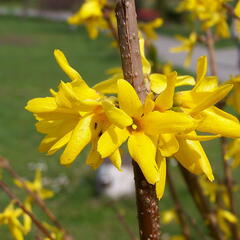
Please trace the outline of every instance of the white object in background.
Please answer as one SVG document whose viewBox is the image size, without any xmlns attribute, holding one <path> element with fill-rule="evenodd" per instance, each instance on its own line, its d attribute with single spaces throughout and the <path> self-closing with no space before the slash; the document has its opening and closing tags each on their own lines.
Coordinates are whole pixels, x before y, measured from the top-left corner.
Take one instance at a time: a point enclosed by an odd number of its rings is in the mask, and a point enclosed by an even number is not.
<svg viewBox="0 0 240 240">
<path fill-rule="evenodd" d="M 122 172 L 121 172 L 115 168 L 112 164 L 107 162 L 107 163 L 102 164 L 97 173 L 96 179 L 97 183 L 97 188 L 98 192 L 109 197 L 113 199 L 117 199 L 122 197 L 131 196 L 135 193 L 134 180 L 132 165 L 130 164 L 122 165 Z"/>
</svg>

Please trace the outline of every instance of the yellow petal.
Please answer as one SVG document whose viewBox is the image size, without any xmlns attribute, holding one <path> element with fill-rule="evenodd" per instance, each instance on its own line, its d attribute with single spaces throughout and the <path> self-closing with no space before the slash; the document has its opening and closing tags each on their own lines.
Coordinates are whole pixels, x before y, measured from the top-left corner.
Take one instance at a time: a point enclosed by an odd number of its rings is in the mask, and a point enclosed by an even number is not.
<svg viewBox="0 0 240 240">
<path fill-rule="evenodd" d="M 54 153 L 60 149 L 61 148 L 65 146 L 69 141 L 72 135 L 72 131 L 69 132 L 61 138 L 54 143 L 48 151 L 48 155 L 50 155 Z"/>
<path fill-rule="evenodd" d="M 173 103 L 173 99 L 175 87 L 176 80 L 177 74 L 176 72 L 171 72 L 167 77 L 167 86 L 165 90 L 159 95 L 155 101 L 156 108 L 160 110 L 160 111 L 164 111 L 169 109 L 172 107 Z"/>
<path fill-rule="evenodd" d="M 154 184 L 161 179 L 159 179 L 158 167 L 155 159 L 156 153 L 156 148 L 154 144 L 149 137 L 148 137 L 143 133 L 142 134 L 141 132 L 130 135 L 128 142 L 128 146 L 129 152 L 132 158 L 137 162 L 143 173 L 146 179 L 150 184 Z"/>
<path fill-rule="evenodd" d="M 68 76 L 72 81 L 78 79 L 78 80 L 82 80 L 85 83 L 79 73 L 69 65 L 68 61 L 63 53 L 63 52 L 58 49 L 55 49 L 54 51 L 54 55 L 57 62 L 62 69 Z"/>
<path fill-rule="evenodd" d="M 215 139 L 221 137 L 221 135 L 217 134 L 219 135 L 197 135 L 196 132 L 190 132 L 192 133 L 184 134 L 179 134 L 178 137 L 179 138 L 191 140 L 202 141 L 207 141 Z"/>
<path fill-rule="evenodd" d="M 236 16 L 240 17 L 240 1 L 238 1 L 237 5 L 235 7 L 234 12 L 236 15 Z"/>
<path fill-rule="evenodd" d="M 218 78 L 215 76 L 207 76 L 209 77 L 205 77 L 202 81 L 197 84 L 197 87 L 194 88 L 196 92 L 202 92 L 206 91 L 207 92 L 211 92 L 215 90 L 216 88 L 217 90 L 218 84 Z"/>
<path fill-rule="evenodd" d="M 193 77 L 192 76 L 184 75 L 182 76 L 177 76 L 176 84 L 175 85 L 176 87 L 180 86 L 184 86 L 188 85 L 193 86 L 195 85 L 195 81 Z"/>
<path fill-rule="evenodd" d="M 119 128 L 113 125 L 112 125 L 103 133 L 99 139 L 97 149 L 101 156 L 104 158 L 111 156 L 116 150 L 118 148 L 125 142 L 129 135 L 129 134 L 128 130 Z"/>
<path fill-rule="evenodd" d="M 120 108 L 124 111 L 130 116 L 133 117 L 137 117 L 141 116 L 142 112 L 142 104 L 135 90 L 130 83 L 129 84 L 126 80 L 120 79 L 122 80 L 118 80 L 118 96 Z"/>
<path fill-rule="evenodd" d="M 100 82 L 93 86 L 93 90 L 94 89 L 98 92 L 106 94 L 114 94 L 118 92 L 117 82 L 119 78 L 113 78 Z M 121 73 L 121 78 L 123 77 Z"/>
<path fill-rule="evenodd" d="M 177 139 L 179 140 L 179 150 L 175 155 L 176 159 L 189 171 L 195 174 L 202 174 L 204 173 L 210 181 L 213 181 L 214 177 L 213 176 L 212 169 L 208 159 L 201 145 L 198 141 L 194 141 L 181 139 Z"/>
<path fill-rule="evenodd" d="M 201 113 L 201 115 L 204 119 L 200 122 L 197 128 L 197 130 L 204 132 L 206 132 L 216 134 L 220 134 L 223 136 L 233 138 L 239 138 L 240 136 L 240 125 L 237 119 L 233 116 L 215 107 L 212 107 L 205 110 Z"/>
<path fill-rule="evenodd" d="M 90 126 L 92 118 L 92 114 L 81 119 L 73 131 L 72 135 L 65 149 L 60 158 L 60 160 L 61 164 L 66 165 L 71 164 L 80 153 L 84 147 L 88 144 L 91 139 L 91 131 Z"/>
<path fill-rule="evenodd" d="M 11 225 L 10 224 L 9 229 L 12 235 L 15 240 L 24 240 L 23 232 L 17 227 L 13 225 Z"/>
<path fill-rule="evenodd" d="M 143 108 L 144 115 L 146 115 L 154 110 L 155 104 L 155 102 L 153 100 L 154 96 L 153 93 L 149 93 L 146 98 L 144 104 L 144 110 Z"/>
<path fill-rule="evenodd" d="M 168 111 L 162 113 L 162 112 L 155 111 L 148 114 L 142 118 L 141 125 L 145 132 L 151 135 L 161 134 L 164 133 L 174 133 L 186 131 L 190 130 L 196 127 L 196 121 L 188 115 L 184 113 L 180 112 Z"/>
<path fill-rule="evenodd" d="M 142 36 L 140 34 L 139 41 L 140 48 L 141 58 L 142 62 L 143 72 L 145 75 L 149 75 L 151 72 L 151 65 L 148 60 L 147 60 L 145 56 L 145 52 L 144 48 L 145 48 L 144 44 L 144 40 Z"/>
<path fill-rule="evenodd" d="M 103 101 L 102 104 L 104 111 L 106 115 L 110 122 L 121 128 L 123 128 L 131 125 L 133 121 L 131 117 L 127 115 L 124 111 L 118 108 L 117 108 L 111 103 L 107 101 Z"/>
<path fill-rule="evenodd" d="M 206 56 L 202 56 L 198 58 L 197 67 L 197 82 L 194 88 L 195 89 L 197 88 L 200 83 L 204 78 L 207 72 L 207 67 L 208 65 L 207 58 Z"/>
<path fill-rule="evenodd" d="M 161 134 L 159 137 L 158 148 L 160 151 L 162 156 L 166 157 L 170 157 L 171 156 L 178 151 L 179 147 L 178 141 L 177 140 L 175 136 L 176 135 L 170 134 Z"/>
<path fill-rule="evenodd" d="M 191 111 L 191 113 L 194 113 L 199 112 L 205 109 L 214 105 L 226 96 L 231 90 L 233 86 L 232 84 L 227 84 L 220 87 L 214 91 L 210 93 L 209 94 L 206 98 L 202 99 Z"/>
<path fill-rule="evenodd" d="M 159 154 L 157 154 L 157 163 L 159 170 L 158 169 L 159 175 L 160 180 L 156 183 L 156 190 L 157 198 L 160 199 L 162 198 L 165 188 L 166 176 L 166 158 L 163 157 Z"/>
<path fill-rule="evenodd" d="M 117 149 L 113 154 L 109 156 L 109 158 L 113 165 L 120 171 L 121 171 L 121 162 L 122 164 L 121 155 L 119 149 Z"/>
<path fill-rule="evenodd" d="M 55 99 L 56 98 L 50 97 L 47 97 L 43 98 L 35 98 L 29 101 L 28 102 L 26 107 L 24 108 L 27 110 L 34 113 L 50 112 L 56 110 L 57 106 Z"/>
<path fill-rule="evenodd" d="M 167 78 L 166 76 L 162 74 L 157 74 L 158 73 L 154 74 L 150 74 L 149 77 L 150 82 L 151 86 L 151 89 L 154 93 L 159 94 L 165 90 L 167 86 Z"/>
<path fill-rule="evenodd" d="M 100 155 L 97 151 L 96 147 L 97 147 L 96 143 L 94 142 L 92 145 L 92 146 L 89 153 L 88 154 L 86 161 L 86 164 L 93 168 L 94 169 L 96 169 L 102 164 L 103 160 Z"/>
</svg>

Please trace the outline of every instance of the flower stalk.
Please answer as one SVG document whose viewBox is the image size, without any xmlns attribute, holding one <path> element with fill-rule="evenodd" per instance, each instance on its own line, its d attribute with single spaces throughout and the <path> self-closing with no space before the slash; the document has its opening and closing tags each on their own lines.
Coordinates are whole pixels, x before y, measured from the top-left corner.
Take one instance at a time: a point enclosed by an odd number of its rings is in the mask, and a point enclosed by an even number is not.
<svg viewBox="0 0 240 240">
<path fill-rule="evenodd" d="M 0 180 L 0 188 L 1 188 L 3 192 L 5 192 L 8 197 L 15 202 L 18 207 L 22 209 L 31 219 L 32 221 L 43 234 L 51 240 L 54 240 L 50 233 L 41 222 L 39 222 L 36 218 L 22 203 L 9 188 L 4 182 Z"/>
<path fill-rule="evenodd" d="M 186 216 L 181 203 L 177 194 L 176 188 L 175 187 L 174 182 L 172 178 L 171 173 L 169 170 L 169 161 L 166 162 L 168 163 L 167 170 L 167 181 L 171 197 L 175 205 L 176 212 L 178 217 L 182 232 L 183 235 L 185 240 L 189 240 L 191 239 L 189 226 L 187 224 L 186 220 Z"/>
<path fill-rule="evenodd" d="M 221 137 L 220 142 L 221 153 L 223 165 L 224 179 L 224 183 L 226 187 L 229 200 L 230 204 L 230 211 L 236 216 L 238 215 L 237 214 L 234 197 L 233 188 L 233 179 L 232 172 L 231 168 L 229 164 L 226 160 L 225 157 L 226 139 L 225 137 Z M 211 29 L 209 28 L 206 32 L 206 44 L 209 55 L 210 63 L 210 67 L 212 75 L 217 76 L 218 76 L 216 58 L 214 42 L 214 40 Z M 231 230 L 232 234 L 234 237 L 234 239 L 239 240 L 240 238 L 236 224 L 229 223 L 230 225 Z M 223 109 L 225 105 L 225 100 L 222 101 L 218 104 L 221 110 L 222 109 Z"/>
<path fill-rule="evenodd" d="M 145 85 L 144 78 L 142 70 L 142 66 L 139 45 L 137 25 L 135 5 L 134 0 L 120 0 L 117 5 L 116 10 L 120 51 L 121 55 L 124 78 L 132 84 L 136 91 L 141 101 L 144 102 L 148 91 L 147 87 Z M 156 196 L 155 187 L 147 182 L 138 165 L 133 161 L 134 174 L 136 194 L 140 238 L 140 240 L 160 240 L 160 229 L 159 214 L 158 201 Z"/>
<path fill-rule="evenodd" d="M 182 167 L 179 165 L 182 175 L 188 188 L 190 194 L 191 194 L 195 204 L 203 218 L 203 219 L 208 221 L 208 227 L 211 235 L 214 239 L 219 240 L 224 240 L 224 236 L 220 230 L 218 226 L 217 218 L 215 213 L 211 208 L 207 200 L 204 195 L 202 190 L 199 184 L 196 176 L 190 173 Z"/>
</svg>

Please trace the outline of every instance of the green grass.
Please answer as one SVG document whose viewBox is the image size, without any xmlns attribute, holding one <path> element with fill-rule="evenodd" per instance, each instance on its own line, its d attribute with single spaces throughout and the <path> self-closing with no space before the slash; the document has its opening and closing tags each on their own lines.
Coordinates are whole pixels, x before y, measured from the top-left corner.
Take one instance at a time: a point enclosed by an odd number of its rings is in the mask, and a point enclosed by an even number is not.
<svg viewBox="0 0 240 240">
<path fill-rule="evenodd" d="M 85 80 L 91 85 L 106 78 L 105 70 L 120 64 L 119 56 L 116 50 L 109 47 L 111 42 L 109 38 L 101 36 L 95 41 L 90 41 L 83 29 L 73 31 L 64 23 L 56 23 L 51 21 L 22 19 L 11 17 L 1 17 L 0 35 L 0 60 L 1 64 L 0 79 L 1 86 L 0 91 L 1 100 L 0 115 L 0 154 L 9 159 L 16 170 L 24 177 L 33 178 L 34 174 L 29 168 L 29 163 L 45 162 L 48 166 L 48 171 L 44 174 L 49 178 L 53 179 L 62 174 L 66 175 L 71 183 L 64 188 L 52 199 L 47 201 L 49 206 L 67 229 L 74 235 L 75 239 L 100 240 L 110 239 L 119 240 L 130 239 L 118 221 L 116 215 L 108 203 L 107 199 L 97 197 L 94 188 L 95 181 L 94 172 L 84 165 L 85 150 L 72 166 L 66 168 L 59 165 L 59 154 L 47 157 L 37 151 L 37 147 L 42 137 L 34 129 L 34 120 L 31 114 L 24 110 L 27 101 L 32 98 L 48 96 L 48 88 L 56 88 L 60 80 L 67 81 L 67 78 L 55 62 L 52 52 L 56 48 L 63 50 L 70 62 L 82 75 Z M 117 201 L 116 206 L 125 213 L 126 219 L 133 230 L 137 233 L 137 225 L 134 199 Z M 178 190 L 181 196 L 183 204 L 187 207 L 188 213 L 199 219 L 190 197 L 187 192 L 175 167 L 170 167 L 174 177 L 178 183 Z M 167 190 L 165 195 L 160 204 L 160 210 L 173 207 Z M 162 226 L 162 232 L 179 233 L 177 225 Z M 207 145 L 211 159 L 216 157 L 216 151 L 210 151 L 216 148 L 216 144 L 212 142 Z M 7 201 L 6 196 L 0 191 L 0 211 L 4 208 Z M 6 229 L 1 227 L 0 232 L 1 239 L 7 240 L 11 239 Z M 44 219 L 39 210 L 35 209 L 38 217 Z M 3 177 L 9 182 L 11 181 L 4 172 Z M 32 235 L 25 239 L 33 239 Z"/>
</svg>

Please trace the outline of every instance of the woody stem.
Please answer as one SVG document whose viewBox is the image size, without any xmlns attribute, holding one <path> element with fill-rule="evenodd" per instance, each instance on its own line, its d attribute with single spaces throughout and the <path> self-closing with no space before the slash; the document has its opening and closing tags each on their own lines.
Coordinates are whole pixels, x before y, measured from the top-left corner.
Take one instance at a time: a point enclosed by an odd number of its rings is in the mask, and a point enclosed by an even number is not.
<svg viewBox="0 0 240 240">
<path fill-rule="evenodd" d="M 148 91 L 145 85 L 142 67 L 139 44 L 137 23 L 136 16 L 135 4 L 134 0 L 119 0 L 116 8 L 116 12 L 118 27 L 118 32 L 119 42 L 124 78 L 132 84 L 136 91 L 141 101 L 144 102 Z M 160 240 L 160 231 L 159 214 L 158 201 L 156 195 L 155 186 L 148 183 L 145 178 L 141 170 L 135 161 L 133 161 L 134 177 L 135 183 L 138 217 L 140 237 L 140 240 Z"/>
</svg>

